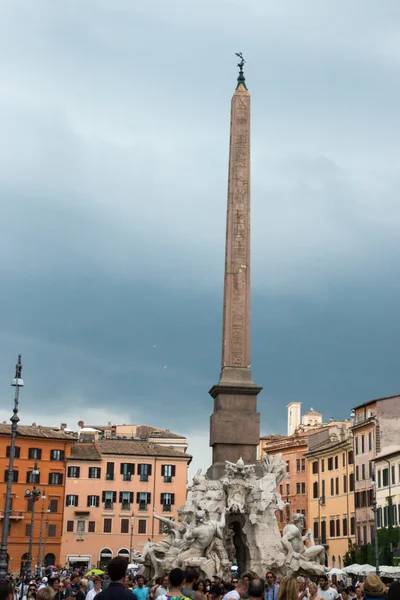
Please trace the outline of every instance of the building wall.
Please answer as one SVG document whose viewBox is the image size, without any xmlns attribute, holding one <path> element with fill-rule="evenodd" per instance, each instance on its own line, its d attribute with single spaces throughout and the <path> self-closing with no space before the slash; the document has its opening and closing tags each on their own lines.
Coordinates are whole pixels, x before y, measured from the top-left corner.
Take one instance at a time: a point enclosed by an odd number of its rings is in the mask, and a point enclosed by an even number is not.
<svg viewBox="0 0 400 600">
<path fill-rule="evenodd" d="M 131 543 L 131 526 L 133 525 L 132 549 L 140 551 L 148 540 L 157 541 L 164 537 L 160 530 L 160 523 L 153 515 L 153 508 L 158 515 L 177 520 L 178 509 L 186 502 L 187 458 L 157 457 L 122 455 L 107 455 L 103 454 L 101 462 L 70 460 L 67 467 L 80 466 L 80 478 L 66 478 L 66 497 L 72 494 L 79 496 L 78 506 L 65 506 L 65 515 L 62 539 L 62 549 L 61 562 L 66 565 L 70 557 L 78 556 L 86 557 L 95 568 L 99 564 L 101 551 L 108 548 L 114 556 L 122 549 L 129 550 Z M 124 481 L 120 471 L 120 463 L 134 463 L 135 472 L 130 481 Z M 118 497 L 122 491 L 133 492 L 133 503 L 128 510 L 123 510 Z M 165 492 L 174 493 L 174 503 L 171 507 L 171 512 L 163 511 L 160 494 Z M 138 464 L 152 464 L 152 471 L 147 483 L 139 480 Z M 111 509 L 105 509 L 102 497 L 104 491 L 116 491 L 116 501 Z M 172 482 L 164 482 L 161 470 L 163 465 L 175 465 L 175 475 Z M 137 492 L 146 492 L 151 494 L 151 499 L 145 510 L 139 510 L 137 499 Z M 101 479 L 88 479 L 88 468 L 94 466 L 101 466 Z M 114 462 L 115 480 L 105 480 L 106 466 L 107 462 Z M 99 507 L 87 507 L 87 495 L 99 495 Z M 104 533 L 104 519 L 112 519 L 112 532 Z M 130 519 L 127 533 L 121 533 L 121 519 Z M 77 520 L 86 522 L 83 535 L 77 531 Z M 89 532 L 89 522 L 94 522 L 95 532 Z M 73 532 L 67 531 L 69 521 L 73 521 Z M 146 524 L 144 533 L 139 532 L 143 520 Z"/>
<path fill-rule="evenodd" d="M 62 450 L 67 458 L 73 441 L 55 439 L 39 438 L 17 437 L 16 447 L 20 449 L 20 457 L 14 459 L 14 470 L 18 472 L 18 483 L 13 482 L 12 493 L 12 507 L 10 533 L 8 540 L 9 568 L 11 572 L 20 572 L 22 556 L 28 552 L 29 540 L 29 533 L 26 526 L 31 524 L 31 512 L 28 512 L 28 503 L 24 496 L 26 488 L 32 489 L 33 483 L 27 483 L 27 472 L 33 470 L 35 460 L 28 458 L 29 448 L 38 448 L 42 450 L 41 459 L 37 460 L 40 477 L 40 482 L 35 485 L 41 492 L 45 492 L 46 499 L 39 499 L 35 504 L 35 517 L 33 532 L 32 566 L 36 565 L 38 556 L 40 537 L 40 530 L 42 525 L 43 541 L 41 548 L 41 556 L 54 554 L 52 562 L 59 563 L 60 559 L 61 537 L 63 521 L 63 512 L 65 484 L 65 461 L 50 460 L 50 450 Z M 9 460 L 6 456 L 6 450 L 10 443 L 10 435 L 0 435 L 0 517 L 1 529 L 5 506 L 6 486 L 5 471 L 8 470 Z M 63 477 L 63 483 L 59 485 L 49 485 L 49 473 L 60 473 Z M 46 512 L 50 508 L 52 512 Z"/>
<path fill-rule="evenodd" d="M 385 456 L 384 458 L 376 459 L 375 463 L 376 481 L 377 521 L 378 528 L 383 527 L 388 527 L 389 525 L 398 526 L 400 523 L 400 450 L 397 453 Z M 392 508 L 392 516 L 389 523 L 389 497 L 391 498 Z"/>
<path fill-rule="evenodd" d="M 352 477 L 354 466 L 352 462 L 352 442 L 350 438 L 347 442 L 335 442 L 319 449 L 310 450 L 307 455 L 308 495 L 308 525 L 311 529 L 316 543 L 325 544 L 328 567 L 343 567 L 343 558 L 348 548 L 349 540 L 354 541 L 355 523 L 354 494 L 352 490 Z M 334 530 L 331 529 L 331 522 L 334 522 Z M 344 522 L 347 523 L 347 532 L 345 527 Z M 333 479 L 333 488 L 330 486 Z"/>
</svg>

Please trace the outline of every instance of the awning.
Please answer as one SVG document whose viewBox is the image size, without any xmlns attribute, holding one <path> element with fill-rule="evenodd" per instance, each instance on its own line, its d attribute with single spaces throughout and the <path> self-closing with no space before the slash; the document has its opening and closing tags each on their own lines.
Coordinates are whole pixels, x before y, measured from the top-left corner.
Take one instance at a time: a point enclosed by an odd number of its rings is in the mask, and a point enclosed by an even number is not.
<svg viewBox="0 0 400 600">
<path fill-rule="evenodd" d="M 90 562 L 91 560 L 91 556 L 87 555 L 67 555 L 67 561 L 70 562 Z"/>
</svg>

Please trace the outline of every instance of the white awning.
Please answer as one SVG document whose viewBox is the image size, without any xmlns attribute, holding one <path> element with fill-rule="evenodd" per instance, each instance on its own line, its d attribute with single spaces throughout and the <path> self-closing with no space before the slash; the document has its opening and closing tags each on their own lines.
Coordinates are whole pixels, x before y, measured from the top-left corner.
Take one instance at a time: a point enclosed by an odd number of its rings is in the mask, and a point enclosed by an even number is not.
<svg viewBox="0 0 400 600">
<path fill-rule="evenodd" d="M 91 560 L 91 556 L 89 555 L 67 555 L 67 558 L 68 562 L 90 562 Z"/>
</svg>

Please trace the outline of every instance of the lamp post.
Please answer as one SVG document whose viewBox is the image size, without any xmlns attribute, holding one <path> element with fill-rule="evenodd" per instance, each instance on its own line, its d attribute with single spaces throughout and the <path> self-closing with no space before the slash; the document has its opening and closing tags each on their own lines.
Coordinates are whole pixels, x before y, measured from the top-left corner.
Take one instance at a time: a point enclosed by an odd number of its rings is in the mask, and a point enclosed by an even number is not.
<svg viewBox="0 0 400 600">
<path fill-rule="evenodd" d="M 32 559 L 33 537 L 34 531 L 35 509 L 35 505 L 36 501 L 38 501 L 41 494 L 40 490 L 36 488 L 36 484 L 34 484 L 32 490 L 28 488 L 25 492 L 25 499 L 31 500 L 31 524 L 30 531 L 29 546 L 27 566 L 27 572 L 29 577 L 33 576 L 32 575 Z M 38 479 L 39 473 L 38 467 L 36 460 L 33 468 L 32 475 L 36 481 L 37 477 Z"/>
<path fill-rule="evenodd" d="M 378 542 L 377 521 L 377 501 L 376 486 L 375 475 L 373 471 L 372 476 L 372 485 L 374 489 L 374 495 L 372 505 L 372 509 L 374 513 L 374 548 L 375 554 L 376 574 L 379 578 L 380 569 L 379 558 L 379 546 Z"/>
<path fill-rule="evenodd" d="M 132 562 L 133 544 L 134 522 L 134 512 L 132 512 L 131 517 L 130 536 L 130 547 L 129 560 L 129 564 L 133 563 Z"/>
<path fill-rule="evenodd" d="M 19 420 L 18 414 L 19 394 L 20 387 L 23 387 L 24 383 L 21 377 L 22 368 L 21 355 L 19 355 L 16 367 L 15 377 L 12 381 L 11 385 L 15 388 L 14 405 L 13 414 L 11 418 L 11 436 L 10 453 L 7 480 L 6 494 L 3 518 L 3 525 L 0 552 L 0 580 L 4 580 L 7 574 L 8 568 L 7 552 L 8 548 L 8 540 L 12 495 L 13 472 L 15 453 L 15 444 L 17 432 L 17 427 Z"/>
<path fill-rule="evenodd" d="M 48 516 L 46 516 L 45 527 L 45 532 L 43 550 L 43 566 L 45 566 L 46 551 L 46 547 L 48 534 L 48 527 L 49 525 Z M 48 510 L 47 512 L 49 512 Z"/>
<path fill-rule="evenodd" d="M 41 562 L 42 558 L 41 553 L 43 538 L 43 532 L 44 510 L 44 506 L 46 498 L 45 491 L 44 489 L 41 497 L 42 501 L 41 515 L 40 524 L 40 529 L 39 544 L 37 562 L 37 575 L 41 575 L 42 570 L 42 566 Z"/>
</svg>

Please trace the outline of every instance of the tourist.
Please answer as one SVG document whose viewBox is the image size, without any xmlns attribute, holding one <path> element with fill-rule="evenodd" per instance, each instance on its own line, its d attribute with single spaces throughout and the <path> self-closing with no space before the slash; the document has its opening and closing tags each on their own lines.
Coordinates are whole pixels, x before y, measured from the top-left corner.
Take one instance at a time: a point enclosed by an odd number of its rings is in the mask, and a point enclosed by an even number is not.
<svg viewBox="0 0 400 600">
<path fill-rule="evenodd" d="M 137 578 L 137 586 L 132 592 L 136 599 L 137 600 L 148 600 L 149 596 L 149 589 L 145 584 L 145 580 L 143 576 L 141 575 L 140 574 Z"/>
<path fill-rule="evenodd" d="M 100 577 L 96 576 L 93 580 L 94 588 L 88 592 L 86 596 L 86 600 L 93 600 L 94 597 L 102 591 L 102 581 Z"/>
<path fill-rule="evenodd" d="M 266 573 L 266 583 L 265 592 L 264 596 L 265 600 L 276 600 L 278 599 L 279 587 L 276 582 L 276 578 L 274 573 L 270 571 Z"/>
<path fill-rule="evenodd" d="M 252 600 L 264 600 L 265 586 L 264 582 L 261 578 L 253 577 L 250 582 L 248 586 L 248 597 Z"/>
<path fill-rule="evenodd" d="M 386 598 L 386 600 L 399 600 L 400 598 L 400 582 L 393 582 L 390 586 L 387 593 Z"/>
<path fill-rule="evenodd" d="M 318 594 L 318 588 L 317 584 L 311 581 L 310 580 L 308 588 L 310 594 L 309 596 L 309 600 L 321 600 L 321 598 Z"/>
<path fill-rule="evenodd" d="M 206 592 L 206 584 L 204 580 L 203 579 L 199 579 L 193 587 L 193 588 L 196 592 L 197 593 L 201 593 L 204 595 Z"/>
<path fill-rule="evenodd" d="M 182 569 L 176 568 L 171 570 L 169 574 L 169 578 L 168 593 L 159 597 L 158 600 L 189 600 L 183 594 L 183 586 L 185 579 L 185 574 Z"/>
<path fill-rule="evenodd" d="M 53 589 L 49 586 L 45 586 L 38 590 L 38 592 L 36 598 L 36 600 L 54 600 L 55 593 Z"/>
<path fill-rule="evenodd" d="M 186 597 L 192 599 L 190 600 L 195 600 L 195 596 L 196 596 L 194 588 L 195 584 L 196 585 L 199 578 L 199 573 L 194 569 L 187 569 L 185 573 L 185 581 L 184 586 L 182 589 L 182 594 Z"/>
<path fill-rule="evenodd" d="M 224 595 L 224 589 L 222 585 L 220 585 L 212 584 L 211 589 L 209 595 L 210 600 L 222 600 L 222 599 Z"/>
<path fill-rule="evenodd" d="M 298 596 L 298 588 L 296 578 L 290 576 L 286 576 L 281 579 L 279 589 L 278 600 L 297 600 Z"/>
<path fill-rule="evenodd" d="M 2 581 L 0 581 L 0 600 L 12 600 L 13 591 L 12 586 L 9 580 L 7 578 Z"/>
<path fill-rule="evenodd" d="M 322 600 L 336 600 L 339 598 L 339 594 L 336 589 L 332 588 L 329 583 L 328 577 L 325 575 L 321 575 L 319 578 L 319 585 L 318 594 Z"/>
<path fill-rule="evenodd" d="M 302 600 L 309 597 L 309 591 L 307 587 L 306 586 L 306 581 L 304 577 L 300 576 L 298 578 L 297 576 L 298 594 L 298 600 Z"/>
<path fill-rule="evenodd" d="M 211 580 L 207 578 L 205 580 L 206 588 L 206 592 L 209 592 L 211 587 Z"/>
<path fill-rule="evenodd" d="M 340 597 L 343 600 L 351 600 L 349 588 L 345 587 L 341 590 L 339 598 Z"/>
<path fill-rule="evenodd" d="M 27 591 L 26 596 L 23 597 L 24 600 L 33 600 L 36 598 L 37 590 L 36 584 L 33 582 L 31 582 L 27 587 Z"/>
<path fill-rule="evenodd" d="M 363 591 L 360 585 L 357 585 L 355 589 L 355 596 L 357 600 L 363 599 L 364 597 Z"/>
<path fill-rule="evenodd" d="M 383 600 L 386 596 L 386 592 L 387 588 L 380 578 L 380 577 L 375 574 L 370 574 L 365 579 L 363 588 L 364 590 L 364 596 L 365 600 L 373 599 L 376 600 Z"/>
<path fill-rule="evenodd" d="M 55 594 L 54 598 L 56 599 L 54 600 L 64 600 L 66 599 L 66 595 L 65 591 L 64 594 L 60 588 L 60 580 L 58 577 L 54 577 L 50 579 L 49 586 L 50 587 L 54 590 Z"/>
<path fill-rule="evenodd" d="M 234 589 L 228 592 L 227 592 L 223 598 L 223 600 L 239 600 L 242 598 L 246 597 L 248 593 L 248 585 L 242 580 L 240 580 Z"/>
<path fill-rule="evenodd" d="M 73 592 L 73 596 L 75 600 L 85 600 L 87 591 L 88 581 L 87 579 L 81 579 L 80 583 L 79 584 L 79 589 L 74 589 Z"/>
<path fill-rule="evenodd" d="M 38 590 L 40 590 L 45 587 L 47 587 L 48 583 L 48 578 L 46 576 L 41 579 L 41 582 L 38 588 Z"/>
<path fill-rule="evenodd" d="M 132 592 L 125 589 L 124 584 L 128 565 L 128 561 L 124 558 L 119 556 L 110 560 L 107 564 L 107 569 L 110 582 L 107 588 L 102 590 L 99 594 L 96 595 L 96 600 L 132 600 Z"/>
</svg>

